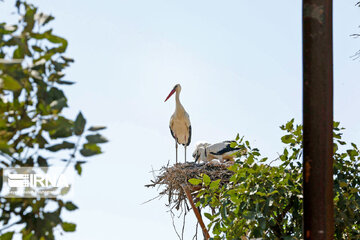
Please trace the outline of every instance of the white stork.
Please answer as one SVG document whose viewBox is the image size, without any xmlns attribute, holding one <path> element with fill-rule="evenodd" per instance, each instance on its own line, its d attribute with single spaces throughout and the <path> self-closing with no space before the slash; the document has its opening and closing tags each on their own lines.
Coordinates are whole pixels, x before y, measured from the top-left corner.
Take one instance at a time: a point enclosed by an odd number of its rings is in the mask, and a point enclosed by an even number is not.
<svg viewBox="0 0 360 240">
<path fill-rule="evenodd" d="M 199 161 L 200 162 L 209 162 L 214 159 L 219 159 L 221 163 L 222 162 L 229 161 L 234 161 L 234 155 L 235 153 L 240 151 L 242 149 L 238 148 L 233 148 L 229 145 L 233 142 L 231 141 L 225 141 L 213 144 L 205 143 L 198 143 L 194 152 L 193 151 L 193 156 L 195 160 L 195 162 Z M 241 152 L 244 153 L 244 151 Z"/>
<path fill-rule="evenodd" d="M 176 106 L 174 114 L 171 117 L 169 126 L 170 128 L 171 133 L 175 140 L 176 152 L 176 164 L 178 161 L 178 154 L 177 152 L 178 148 L 178 144 L 182 144 L 184 146 L 185 152 L 185 163 L 186 161 L 186 147 L 190 144 L 191 138 L 191 125 L 189 116 L 180 102 L 179 97 L 181 91 L 181 87 L 180 84 L 176 84 L 168 96 L 165 100 L 165 103 L 176 91 Z"/>
</svg>

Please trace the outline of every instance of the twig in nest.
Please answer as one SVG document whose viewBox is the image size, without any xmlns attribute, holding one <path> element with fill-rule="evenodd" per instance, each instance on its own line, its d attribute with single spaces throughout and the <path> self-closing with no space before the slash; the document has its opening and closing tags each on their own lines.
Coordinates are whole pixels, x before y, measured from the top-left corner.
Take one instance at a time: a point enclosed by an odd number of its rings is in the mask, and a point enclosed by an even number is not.
<svg viewBox="0 0 360 240">
<path fill-rule="evenodd" d="M 192 208 L 196 216 L 198 211 L 193 201 L 196 200 L 197 193 L 202 187 L 201 185 L 195 186 L 189 183 L 188 180 L 192 178 L 201 178 L 202 174 L 208 175 L 212 181 L 219 179 L 221 179 L 220 185 L 224 185 L 228 183 L 230 178 L 234 173 L 228 169 L 229 164 L 223 163 L 214 164 L 210 163 L 199 163 L 189 162 L 187 163 L 179 163 L 172 166 L 167 165 L 163 167 L 158 171 L 159 175 L 154 177 L 156 178 L 150 182 L 152 183 L 144 186 L 149 187 L 163 187 L 159 194 L 159 196 L 167 195 L 168 199 L 168 205 L 172 220 L 172 224 L 177 235 L 180 240 L 183 240 L 185 228 L 185 220 L 187 212 Z M 181 236 L 176 228 L 174 221 L 175 214 L 171 211 L 175 208 L 180 211 L 179 219 L 184 214 Z M 201 215 L 196 217 L 201 219 L 201 226 L 206 240 L 210 237 L 205 225 L 202 220 Z M 199 222 L 196 226 L 196 232 L 194 238 L 197 239 Z M 186 199 L 190 200 L 190 208 Z"/>
<path fill-rule="evenodd" d="M 187 222 L 185 220 L 187 212 L 186 209 L 185 202 L 184 205 L 184 210 L 185 208 L 184 213 L 183 219 L 182 234 L 182 239 L 184 239 L 185 222 Z"/>
<path fill-rule="evenodd" d="M 174 219 L 175 214 L 173 213 L 171 209 L 170 210 L 170 215 L 172 219 L 172 224 L 175 231 L 179 239 L 182 240 L 182 239 L 178 232 L 177 231 L 175 224 Z"/>
<path fill-rule="evenodd" d="M 158 198 L 161 198 L 161 195 L 159 195 L 157 196 L 142 203 L 140 204 L 143 205 Z"/>
<path fill-rule="evenodd" d="M 228 183 L 230 178 L 234 173 L 228 169 L 229 165 L 227 164 L 223 164 L 199 163 L 189 162 L 187 163 L 178 163 L 173 166 L 169 167 L 162 167 L 159 171 L 159 175 L 155 177 L 156 178 L 150 182 L 152 183 L 144 186 L 149 187 L 159 187 L 161 186 L 165 188 L 158 195 L 168 195 L 168 205 L 172 208 L 176 207 L 177 211 L 181 207 L 183 202 L 186 202 L 186 195 L 181 185 L 186 184 L 192 194 L 193 193 L 201 189 L 201 185 L 195 186 L 192 185 L 187 181 L 192 178 L 201 178 L 201 174 L 205 174 L 209 176 L 213 180 L 221 179 L 221 185 Z M 185 208 L 190 209 L 187 203 Z"/>
</svg>

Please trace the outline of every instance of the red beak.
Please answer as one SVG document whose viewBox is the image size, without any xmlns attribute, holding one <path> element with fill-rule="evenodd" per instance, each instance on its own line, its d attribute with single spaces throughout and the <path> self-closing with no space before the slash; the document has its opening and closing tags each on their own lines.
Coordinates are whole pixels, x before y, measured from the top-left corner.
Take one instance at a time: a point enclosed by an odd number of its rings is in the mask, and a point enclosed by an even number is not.
<svg viewBox="0 0 360 240">
<path fill-rule="evenodd" d="M 164 102 L 165 102 L 175 93 L 176 89 L 175 87 L 170 93 L 167 98 L 166 98 Z"/>
</svg>

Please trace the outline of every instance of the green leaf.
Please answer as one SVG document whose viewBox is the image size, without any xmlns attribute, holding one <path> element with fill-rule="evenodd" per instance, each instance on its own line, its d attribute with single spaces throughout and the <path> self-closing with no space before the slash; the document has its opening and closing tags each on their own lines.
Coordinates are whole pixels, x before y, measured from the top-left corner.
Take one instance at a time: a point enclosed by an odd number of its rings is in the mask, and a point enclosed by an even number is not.
<svg viewBox="0 0 360 240">
<path fill-rule="evenodd" d="M 202 180 L 200 179 L 192 178 L 187 181 L 193 185 L 198 185 L 202 183 Z"/>
<path fill-rule="evenodd" d="M 68 107 L 67 103 L 67 99 L 65 98 L 60 98 L 60 99 L 52 101 L 50 104 L 50 107 L 55 110 L 60 110 L 65 107 Z"/>
<path fill-rule="evenodd" d="M 67 45 L 67 40 L 61 37 L 55 35 L 49 34 L 48 33 L 47 38 L 48 40 L 53 43 L 61 43 L 65 44 L 66 43 Z"/>
<path fill-rule="evenodd" d="M 7 142 L 8 141 L 1 140 L 0 138 L 0 151 L 2 151 L 10 155 L 11 154 L 10 147 Z"/>
<path fill-rule="evenodd" d="M 358 156 L 358 152 L 357 151 L 352 149 L 353 150 L 347 150 L 348 155 L 351 157 Z"/>
<path fill-rule="evenodd" d="M 64 196 L 68 194 L 70 190 L 70 187 L 65 187 L 61 189 L 60 194 Z"/>
<path fill-rule="evenodd" d="M 9 34 L 15 32 L 18 28 L 18 26 L 16 25 L 8 25 L 5 23 L 0 23 L 0 34 Z"/>
<path fill-rule="evenodd" d="M 285 128 L 285 129 L 289 131 L 293 130 L 293 128 L 294 118 L 292 119 L 288 122 L 286 123 Z"/>
<path fill-rule="evenodd" d="M 0 237 L 0 240 L 11 240 L 14 234 L 14 232 L 8 232 L 4 234 L 3 233 Z"/>
<path fill-rule="evenodd" d="M 32 232 L 28 232 L 24 231 L 24 228 L 22 231 L 23 237 L 22 235 L 22 240 L 37 240 L 33 233 Z"/>
<path fill-rule="evenodd" d="M 349 185 L 345 182 L 341 181 L 339 183 L 340 187 L 342 187 L 342 188 L 347 186 Z"/>
<path fill-rule="evenodd" d="M 211 221 L 212 221 L 214 217 L 210 214 L 208 213 L 204 213 L 205 218 L 206 217 Z"/>
<path fill-rule="evenodd" d="M 52 29 L 49 30 L 43 33 L 37 33 L 31 32 L 30 35 L 32 38 L 40 40 L 42 39 L 46 39 L 51 42 L 55 44 L 60 44 L 60 46 L 52 49 L 48 50 L 48 52 L 55 53 L 61 53 L 65 52 L 66 49 L 68 44 L 66 39 L 63 38 L 52 34 Z"/>
<path fill-rule="evenodd" d="M 262 230 L 265 230 L 266 229 L 266 225 L 267 223 L 266 219 L 262 217 L 263 218 L 259 218 L 258 222 L 259 220 L 259 225 Z"/>
<path fill-rule="evenodd" d="M 106 138 L 99 134 L 94 134 L 96 135 L 87 135 L 86 138 L 87 139 L 89 143 L 105 143 L 109 141 Z"/>
<path fill-rule="evenodd" d="M 23 44 L 19 44 L 15 51 L 13 52 L 13 56 L 11 56 L 15 59 L 24 59 L 25 57 L 25 51 L 24 46 Z"/>
<path fill-rule="evenodd" d="M 237 175 L 235 174 L 231 176 L 229 181 L 232 182 L 236 183 L 237 179 Z"/>
<path fill-rule="evenodd" d="M 269 196 L 273 195 L 277 193 L 280 193 L 276 190 L 275 190 L 271 192 L 266 195 Z"/>
<path fill-rule="evenodd" d="M 215 190 L 219 188 L 219 186 L 221 179 L 219 179 L 215 181 L 212 181 L 210 185 L 210 189 Z"/>
<path fill-rule="evenodd" d="M 1 75 L 0 82 L 0 89 L 8 90 L 12 91 L 16 91 L 22 88 L 22 87 L 19 82 L 12 77 L 4 74 L 5 75 Z"/>
<path fill-rule="evenodd" d="M 335 143 L 333 143 L 333 153 L 336 153 L 338 150 L 338 145 Z"/>
<path fill-rule="evenodd" d="M 286 135 L 282 137 L 281 136 L 281 141 L 286 144 L 293 143 L 296 141 L 293 139 L 293 135 L 289 134 L 290 135 Z"/>
<path fill-rule="evenodd" d="M 333 137 L 337 139 L 341 139 L 341 134 L 342 136 L 341 132 L 340 134 L 333 133 Z"/>
<path fill-rule="evenodd" d="M 104 126 L 93 126 L 89 128 L 89 131 L 97 131 L 102 130 L 107 128 Z"/>
<path fill-rule="evenodd" d="M 66 232 L 74 232 L 76 229 L 76 224 L 73 223 L 63 222 L 62 225 L 63 230 Z"/>
<path fill-rule="evenodd" d="M 223 219 L 227 219 L 227 210 L 225 206 L 224 205 L 220 208 L 220 212 Z"/>
<path fill-rule="evenodd" d="M 24 21 L 26 24 L 24 30 L 26 32 L 32 32 L 33 26 L 34 28 L 35 20 L 35 14 L 37 9 L 27 6 L 26 8 L 26 12 L 24 17 Z"/>
<path fill-rule="evenodd" d="M 53 224 L 56 225 L 60 223 L 61 222 L 60 213 L 61 212 L 56 211 L 54 212 L 45 212 L 44 214 L 44 218 L 49 222 L 55 223 Z"/>
<path fill-rule="evenodd" d="M 37 161 L 40 167 L 48 167 L 47 159 L 43 158 L 42 156 L 38 156 Z"/>
<path fill-rule="evenodd" d="M 79 175 L 81 175 L 82 171 L 82 167 L 80 162 L 76 162 L 75 166 L 74 167 L 78 174 Z"/>
<path fill-rule="evenodd" d="M 61 80 L 57 80 L 59 81 L 55 81 L 59 84 L 68 85 L 72 85 L 76 83 L 72 81 Z"/>
<path fill-rule="evenodd" d="M 237 164 L 233 164 L 235 165 L 230 165 L 232 166 L 228 167 L 229 170 L 234 172 L 237 171 L 238 167 L 238 165 Z"/>
<path fill-rule="evenodd" d="M 74 129 L 75 135 L 79 135 L 78 136 L 82 134 L 83 133 L 86 122 L 86 121 L 81 112 L 78 113 L 80 114 L 78 114 L 74 124 Z"/>
<path fill-rule="evenodd" d="M 60 57 L 66 62 L 74 62 L 74 59 L 68 57 L 62 56 Z"/>
<path fill-rule="evenodd" d="M 34 45 L 33 44 L 32 48 L 34 51 L 39 52 L 43 52 L 43 49 L 38 46 Z"/>
<path fill-rule="evenodd" d="M 205 174 L 203 174 L 203 181 L 206 187 L 207 186 L 210 184 L 211 180 L 209 176 Z"/>
<path fill-rule="evenodd" d="M 87 157 L 92 156 L 98 154 L 102 153 L 101 152 L 101 148 L 95 144 L 91 143 L 88 143 L 83 145 L 83 149 L 80 150 L 80 152 L 83 156 Z"/>
<path fill-rule="evenodd" d="M 259 191 L 255 193 L 257 194 L 255 195 L 263 196 L 261 197 L 267 196 L 267 194 Z"/>
<path fill-rule="evenodd" d="M 39 13 L 41 14 L 35 14 L 34 20 L 35 18 L 36 22 L 37 20 L 39 24 L 43 26 L 47 24 L 49 22 L 54 19 L 54 17 L 50 15 L 47 15 L 43 13 Z"/>
<path fill-rule="evenodd" d="M 51 146 L 46 148 L 48 150 L 54 152 L 64 149 L 71 149 L 75 147 L 75 144 L 70 142 L 64 141 L 62 143 Z"/>
<path fill-rule="evenodd" d="M 254 157 L 250 155 L 247 159 L 246 162 L 250 165 L 254 163 Z"/>
<path fill-rule="evenodd" d="M 65 138 L 71 136 L 72 136 L 73 126 L 73 122 L 70 120 L 63 117 L 59 117 L 56 119 L 51 119 L 44 122 L 43 125 L 42 124 L 44 130 L 49 132 L 50 136 L 52 139 L 61 138 Z"/>
<path fill-rule="evenodd" d="M 78 207 L 76 205 L 69 201 L 70 202 L 66 202 L 65 207 L 67 210 L 72 211 L 78 209 Z"/>
<path fill-rule="evenodd" d="M 245 218 L 249 220 L 254 220 L 256 215 L 256 213 L 252 211 L 244 211 L 243 215 L 244 217 Z"/>
</svg>

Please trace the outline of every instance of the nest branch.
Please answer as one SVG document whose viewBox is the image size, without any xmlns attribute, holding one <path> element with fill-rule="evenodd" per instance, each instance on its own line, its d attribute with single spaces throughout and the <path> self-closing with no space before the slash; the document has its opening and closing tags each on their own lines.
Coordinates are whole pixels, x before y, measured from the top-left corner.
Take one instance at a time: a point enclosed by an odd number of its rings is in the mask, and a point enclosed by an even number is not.
<svg viewBox="0 0 360 240">
<path fill-rule="evenodd" d="M 225 184 L 228 183 L 230 178 L 234 173 L 227 168 L 231 165 L 228 163 L 215 163 L 211 162 L 207 163 L 202 163 L 188 162 L 186 163 L 178 163 L 172 166 L 167 165 L 161 168 L 158 173 L 158 174 L 153 181 L 152 179 L 151 184 L 144 185 L 147 187 L 163 187 L 158 196 L 168 196 L 168 205 L 171 209 L 175 208 L 178 210 L 183 202 L 187 203 L 186 202 L 186 194 L 183 187 L 185 185 L 187 189 L 191 192 L 193 198 L 195 198 L 197 191 L 203 187 L 199 185 L 195 186 L 189 183 L 188 180 L 192 178 L 201 178 L 201 174 L 206 174 L 213 180 L 221 179 L 221 184 Z"/>
<path fill-rule="evenodd" d="M 210 237 L 202 219 L 201 214 L 195 205 L 194 200 L 196 201 L 197 192 L 203 187 L 200 185 L 194 186 L 188 182 L 189 179 L 194 178 L 201 178 L 202 173 L 208 175 L 212 181 L 221 179 L 220 184 L 222 185 L 228 183 L 230 178 L 234 173 L 227 168 L 232 164 L 230 163 L 216 163 L 212 162 L 204 163 L 186 162 L 188 163 L 178 163 L 172 166 L 167 165 L 163 167 L 158 171 L 158 175 L 154 175 L 156 171 L 152 170 L 154 177 L 150 184 L 144 185 L 147 187 L 156 187 L 159 189 L 163 187 L 158 196 L 157 197 L 168 196 L 168 202 L 167 206 L 170 208 L 170 212 L 173 220 L 174 214 L 171 209 L 175 208 L 178 210 L 183 205 L 185 210 L 181 236 L 176 230 L 174 223 L 173 223 L 177 236 L 182 240 L 184 236 L 185 219 L 186 213 L 189 208 L 186 200 L 187 198 L 195 214 L 198 221 L 194 238 L 197 237 L 197 226 L 200 224 L 205 239 L 209 239 Z M 152 199 L 148 201 L 154 200 Z"/>
</svg>

